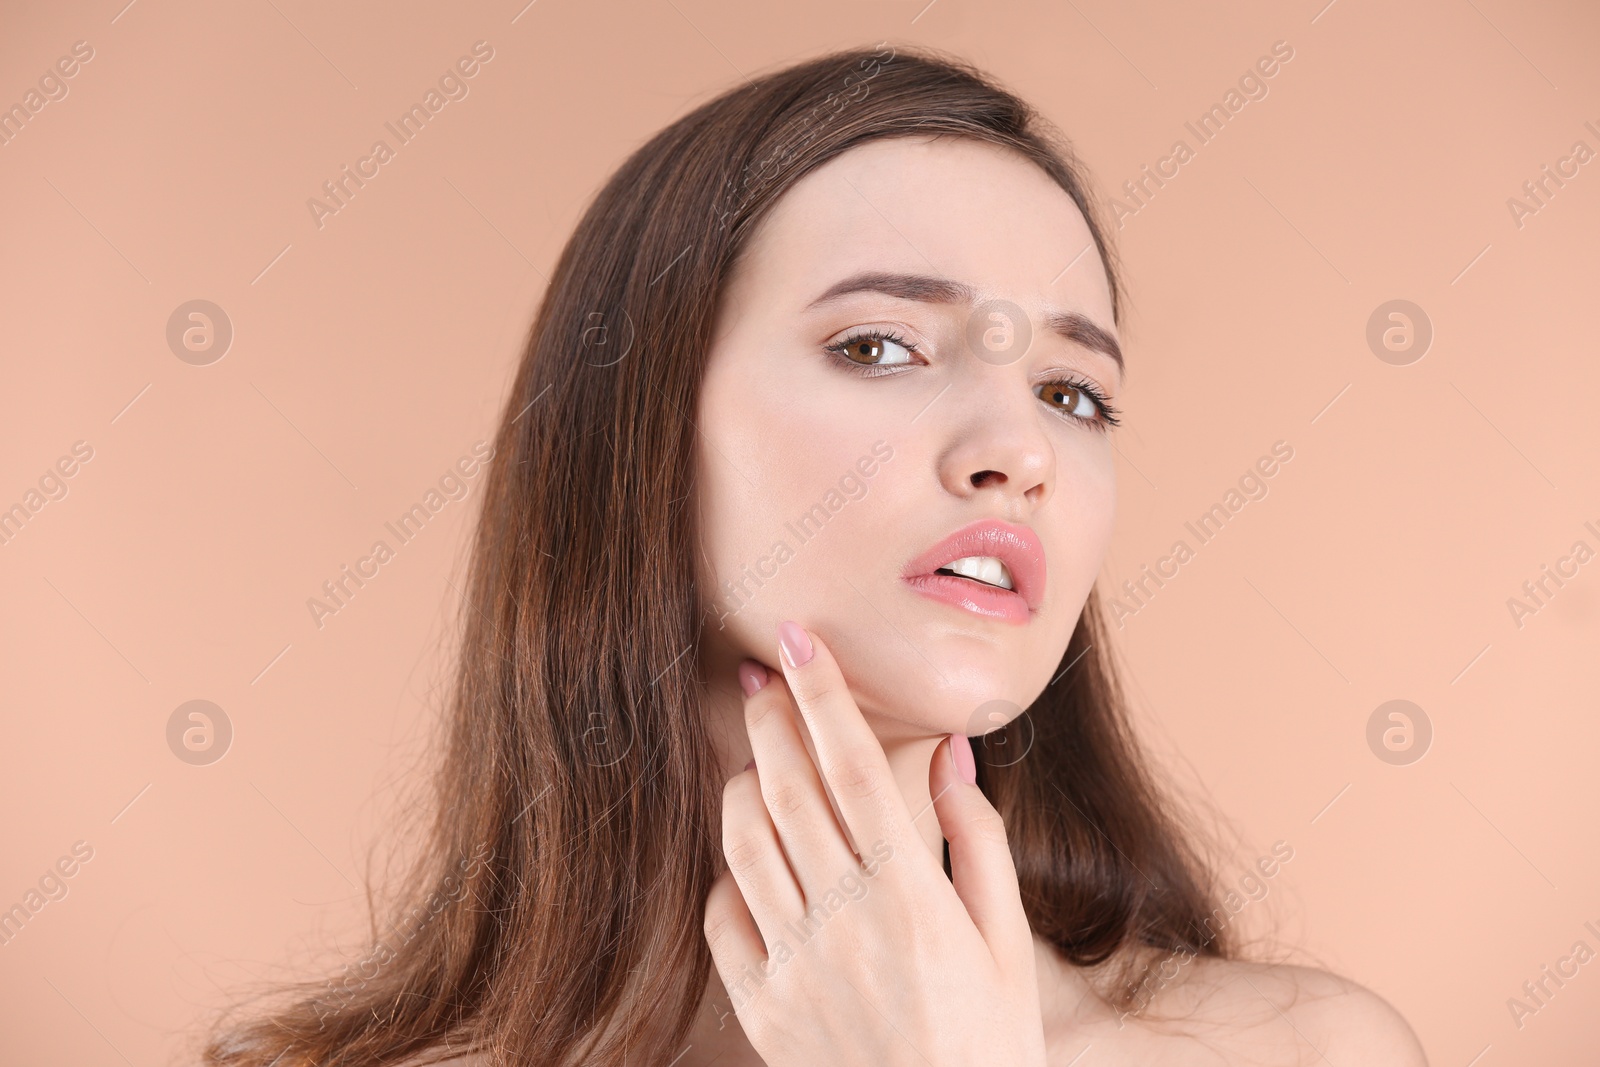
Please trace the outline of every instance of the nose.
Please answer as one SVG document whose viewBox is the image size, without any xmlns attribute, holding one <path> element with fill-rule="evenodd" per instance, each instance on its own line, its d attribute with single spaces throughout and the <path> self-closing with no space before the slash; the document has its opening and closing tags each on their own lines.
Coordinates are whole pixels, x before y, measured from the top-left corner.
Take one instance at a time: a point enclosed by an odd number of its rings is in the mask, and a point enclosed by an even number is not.
<svg viewBox="0 0 1600 1067">
<path fill-rule="evenodd" d="M 949 441 L 940 458 L 940 480 L 946 491 L 961 498 L 974 498 L 990 495 L 999 497 L 1006 517 L 1014 521 L 1024 519 L 1046 503 L 1053 490 L 1056 473 L 1056 457 L 1053 442 L 1041 424 L 1038 398 L 1024 385 L 998 368 L 988 368 L 994 377 L 1004 377 L 1009 380 L 974 382 L 959 390 L 965 397 L 946 411 Z"/>
</svg>

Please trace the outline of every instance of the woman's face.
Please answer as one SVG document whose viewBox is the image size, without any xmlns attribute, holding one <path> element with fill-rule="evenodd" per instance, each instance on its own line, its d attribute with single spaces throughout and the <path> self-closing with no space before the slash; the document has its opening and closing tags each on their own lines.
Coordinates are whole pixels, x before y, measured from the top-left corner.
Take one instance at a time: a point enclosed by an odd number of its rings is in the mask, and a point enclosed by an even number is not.
<svg viewBox="0 0 1600 1067">
<path fill-rule="evenodd" d="M 893 138 L 854 147 L 796 182 L 754 232 L 723 293 L 697 415 L 701 606 L 708 615 L 704 669 L 729 671 L 741 656 L 776 665 L 776 627 L 788 618 L 822 635 L 879 736 L 987 732 L 1018 714 L 1051 682 L 1106 551 L 1116 500 L 1106 416 L 1122 385 L 1108 282 L 1085 221 L 1070 197 L 1033 164 L 1006 149 L 963 139 Z"/>
</svg>

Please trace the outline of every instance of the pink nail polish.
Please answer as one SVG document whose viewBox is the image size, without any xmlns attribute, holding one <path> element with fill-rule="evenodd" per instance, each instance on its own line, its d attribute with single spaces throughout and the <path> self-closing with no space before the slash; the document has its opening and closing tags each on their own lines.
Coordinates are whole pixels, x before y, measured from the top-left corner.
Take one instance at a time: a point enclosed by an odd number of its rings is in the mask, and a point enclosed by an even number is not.
<svg viewBox="0 0 1600 1067">
<path fill-rule="evenodd" d="M 950 734 L 950 751 L 957 775 L 967 784 L 976 785 L 976 770 L 974 757 L 969 739 L 963 735 Z"/>
<path fill-rule="evenodd" d="M 745 772 L 756 768 L 756 763 L 754 759 L 749 760 L 744 768 Z"/>
<path fill-rule="evenodd" d="M 741 687 L 746 696 L 752 696 L 768 683 L 769 677 L 765 668 L 761 664 L 748 659 L 741 662 L 738 668 L 738 675 Z"/>
<path fill-rule="evenodd" d="M 807 634 L 802 628 L 792 621 L 785 621 L 778 626 L 778 634 L 780 646 L 789 665 L 795 669 L 809 662 L 813 655 L 813 646 Z"/>
</svg>

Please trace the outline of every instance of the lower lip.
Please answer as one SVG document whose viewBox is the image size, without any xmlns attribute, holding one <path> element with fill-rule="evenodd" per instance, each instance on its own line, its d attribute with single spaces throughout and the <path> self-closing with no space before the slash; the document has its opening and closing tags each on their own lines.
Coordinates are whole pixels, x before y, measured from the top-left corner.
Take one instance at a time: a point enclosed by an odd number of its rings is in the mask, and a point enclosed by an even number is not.
<svg viewBox="0 0 1600 1067">
<path fill-rule="evenodd" d="M 1015 624 L 1023 624 L 1029 621 L 1030 613 L 1026 600 L 1018 593 L 953 575 L 925 574 L 904 579 L 910 586 L 923 595 L 984 617 L 996 619 Z"/>
</svg>

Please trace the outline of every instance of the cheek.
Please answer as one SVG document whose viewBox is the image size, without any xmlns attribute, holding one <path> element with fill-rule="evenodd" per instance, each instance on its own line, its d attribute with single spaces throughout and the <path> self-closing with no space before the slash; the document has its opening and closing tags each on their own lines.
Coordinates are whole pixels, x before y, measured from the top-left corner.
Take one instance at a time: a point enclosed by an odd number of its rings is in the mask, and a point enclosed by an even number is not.
<svg viewBox="0 0 1600 1067">
<path fill-rule="evenodd" d="M 817 624 L 838 592 L 819 580 L 835 573 L 828 556 L 859 536 L 850 527 L 864 508 L 871 486 L 853 477 L 859 457 L 870 450 L 870 442 L 858 445 L 861 422 L 846 404 L 828 403 L 825 395 L 801 407 L 802 387 L 759 375 L 729 373 L 708 377 L 702 392 L 697 450 L 697 490 L 701 554 L 697 566 L 701 602 L 712 632 L 737 652 L 774 662 L 776 624 L 791 617 Z"/>
<path fill-rule="evenodd" d="M 1115 474 L 1109 442 L 1102 447 L 1064 458 L 1060 464 L 1052 524 L 1058 535 L 1046 546 L 1052 559 L 1061 558 L 1063 581 L 1059 584 L 1052 578 L 1052 594 L 1059 592 L 1073 604 L 1082 603 L 1099 571 L 1110 545 L 1115 524 L 1117 497 Z"/>
<path fill-rule="evenodd" d="M 1021 695 L 1010 699 L 1026 707 L 1054 678 L 1102 567 L 1114 531 L 1117 494 L 1110 442 L 1098 441 L 1084 447 L 1067 446 L 1057 453 L 1056 488 L 1037 524 L 1045 546 L 1048 563 L 1048 592 L 1046 605 L 1011 651 L 1012 690 Z"/>
<path fill-rule="evenodd" d="M 1054 641 L 1063 651 L 1075 628 L 1083 606 L 1095 584 L 1112 540 L 1117 500 L 1115 474 L 1108 441 L 1100 448 L 1065 455 L 1059 464 L 1057 488 L 1050 504 L 1050 533 L 1045 542 L 1050 571 L 1048 617 L 1046 621 Z"/>
</svg>

